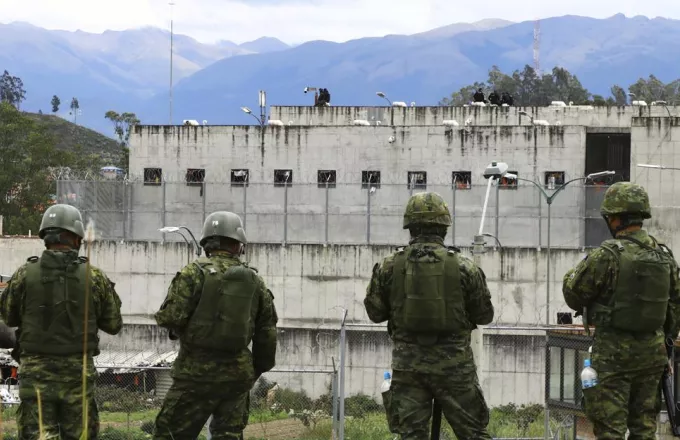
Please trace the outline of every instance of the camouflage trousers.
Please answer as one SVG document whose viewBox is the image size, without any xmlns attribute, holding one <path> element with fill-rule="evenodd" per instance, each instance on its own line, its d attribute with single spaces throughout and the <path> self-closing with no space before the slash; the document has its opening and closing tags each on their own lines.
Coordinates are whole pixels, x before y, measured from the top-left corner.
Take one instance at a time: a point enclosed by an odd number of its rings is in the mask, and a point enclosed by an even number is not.
<svg viewBox="0 0 680 440">
<path fill-rule="evenodd" d="M 247 425 L 249 413 L 249 393 L 252 383 L 210 383 L 182 380 L 174 380 L 173 384 L 166 396 L 161 409 L 156 419 L 154 439 L 159 440 L 193 440 L 197 438 L 208 419 L 212 414 L 212 420 L 209 428 L 213 440 L 243 440 L 243 431 Z"/>
<path fill-rule="evenodd" d="M 51 381 L 33 381 L 29 378 L 23 377 L 20 382 L 19 391 L 21 402 L 19 406 L 17 415 L 19 439 L 26 440 L 40 439 L 41 425 L 44 438 L 59 438 L 69 440 L 79 440 L 83 429 L 82 386 L 80 381 L 68 383 Z M 99 431 L 99 424 L 98 409 L 94 397 L 94 383 L 87 386 L 88 439 L 96 439 Z M 40 406 L 38 402 L 37 387 L 40 397 Z"/>
<path fill-rule="evenodd" d="M 625 438 L 626 430 L 630 430 L 628 440 L 654 440 L 657 427 L 657 417 L 661 409 L 661 392 L 660 383 L 664 368 L 664 365 L 633 372 L 620 373 L 616 372 L 598 372 L 598 384 L 594 387 L 583 390 L 586 415 L 593 425 L 593 432 L 598 440 L 621 440 Z"/>
<path fill-rule="evenodd" d="M 401 435 L 401 440 L 429 440 L 429 429 L 433 399 L 437 400 L 441 405 L 443 414 L 459 440 L 489 440 L 490 438 L 486 428 L 489 422 L 489 410 L 476 376 L 454 377 L 450 375 L 443 375 L 407 372 L 395 370 L 392 377 L 390 407 L 388 411 L 388 418 L 392 417 L 390 429 Z"/>
</svg>

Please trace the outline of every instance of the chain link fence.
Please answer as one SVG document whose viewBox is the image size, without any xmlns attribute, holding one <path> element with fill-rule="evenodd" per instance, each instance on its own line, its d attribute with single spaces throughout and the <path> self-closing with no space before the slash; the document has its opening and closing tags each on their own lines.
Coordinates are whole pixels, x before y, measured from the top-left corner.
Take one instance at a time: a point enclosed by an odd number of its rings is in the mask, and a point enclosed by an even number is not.
<svg viewBox="0 0 680 440">
<path fill-rule="evenodd" d="M 73 204 L 98 225 L 99 239 L 132 240 L 182 240 L 175 234 L 164 234 L 159 230 L 166 226 L 184 226 L 193 230 L 200 230 L 207 215 L 217 210 L 228 210 L 241 215 L 251 242 L 284 243 L 368 244 L 390 244 L 402 242 L 407 238 L 402 228 L 403 209 L 410 195 L 426 190 L 438 192 L 448 203 L 454 215 L 448 244 L 467 246 L 478 233 L 487 187 L 466 182 L 453 184 L 425 183 L 401 184 L 380 182 L 352 183 L 324 183 L 190 182 L 107 180 L 57 180 L 54 202 Z M 551 247 L 583 247 L 598 246 L 609 234 L 599 212 L 599 207 L 608 184 L 582 186 L 575 183 L 566 187 L 548 207 L 545 193 L 552 194 L 559 185 L 553 179 L 546 183 L 502 182 L 491 189 L 483 232 L 492 234 L 502 246 Z M 561 231 L 548 242 L 548 222 L 553 231 Z"/>
</svg>

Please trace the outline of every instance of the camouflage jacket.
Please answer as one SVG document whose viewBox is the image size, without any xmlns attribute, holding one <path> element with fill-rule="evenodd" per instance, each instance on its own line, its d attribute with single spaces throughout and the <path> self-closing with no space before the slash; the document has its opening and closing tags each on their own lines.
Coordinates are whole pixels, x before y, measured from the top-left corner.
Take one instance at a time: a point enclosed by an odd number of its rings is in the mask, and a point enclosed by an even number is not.
<svg viewBox="0 0 680 440">
<path fill-rule="evenodd" d="M 19 346 L 20 358 L 20 377 L 24 379 L 46 381 L 72 382 L 82 380 L 83 355 L 58 356 L 52 355 L 32 355 L 23 353 Z M 118 334 L 122 328 L 121 301 L 115 289 L 115 284 L 99 268 L 90 265 L 92 291 L 98 328 L 107 333 L 113 335 Z M 23 264 L 13 275 L 4 291 L 0 296 L 0 316 L 9 327 L 17 327 L 20 333 L 24 311 L 24 298 L 27 293 L 25 280 L 27 264 Z M 91 379 L 97 376 L 93 363 L 91 356 L 87 361 L 88 375 Z M 54 252 L 59 252 L 68 254 L 65 258 L 78 258 L 78 251 L 59 251 L 45 250 L 43 254 Z"/>
<path fill-rule="evenodd" d="M 172 374 L 173 378 L 206 382 L 232 382 L 254 381 L 256 376 L 274 368 L 277 343 L 277 333 L 276 326 L 278 319 L 273 294 L 267 288 L 262 277 L 256 276 L 259 287 L 255 294 L 260 296 L 261 307 L 257 314 L 252 342 L 252 352 L 247 349 L 235 356 L 217 355 L 209 350 L 199 349 L 181 344 L 179 354 L 173 365 Z M 200 298 L 203 282 L 203 272 L 193 263 L 184 267 L 172 280 L 167 296 L 159 311 L 154 315 L 159 326 L 166 328 L 176 337 L 184 331 Z M 212 251 L 210 259 L 222 270 L 239 263 L 239 258 L 225 252 Z"/>
<path fill-rule="evenodd" d="M 423 346 L 418 344 L 395 341 L 393 349 L 392 369 L 396 370 L 440 374 L 470 374 L 476 370 L 470 344 L 470 331 L 463 335 L 449 338 L 430 346 Z M 475 325 L 484 325 L 492 322 L 494 311 L 484 272 L 469 259 L 459 253 L 462 288 L 466 298 L 465 308 L 469 321 Z M 392 336 L 395 327 L 391 321 L 390 295 L 395 253 L 384 259 L 380 265 L 376 265 L 368 287 L 364 303 L 368 317 L 372 322 L 380 323 L 388 320 L 388 333 Z M 409 245 L 428 244 L 445 246 L 442 237 L 428 235 L 412 239 Z"/>
<path fill-rule="evenodd" d="M 602 371 L 613 370 L 617 371 L 642 369 L 667 363 L 667 355 L 664 343 L 664 333 L 674 339 L 678 337 L 680 318 L 680 287 L 677 262 L 672 269 L 673 282 L 664 330 L 655 335 L 635 335 L 630 333 L 601 328 L 595 328 L 593 348 L 593 366 Z M 586 256 L 578 265 L 566 273 L 563 280 L 563 293 L 566 304 L 573 310 L 580 312 L 594 302 L 606 305 L 612 297 L 619 273 L 618 263 L 613 255 L 603 248 L 599 247 Z M 621 233 L 617 236 L 626 234 L 643 243 L 655 247 L 654 242 L 645 230 L 640 230 L 632 232 Z"/>
</svg>

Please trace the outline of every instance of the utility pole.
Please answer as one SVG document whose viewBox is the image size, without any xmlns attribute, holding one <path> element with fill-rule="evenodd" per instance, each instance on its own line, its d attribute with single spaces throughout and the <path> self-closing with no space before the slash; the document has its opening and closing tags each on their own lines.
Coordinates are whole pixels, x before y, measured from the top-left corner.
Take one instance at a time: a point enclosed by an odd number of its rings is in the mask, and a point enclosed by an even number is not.
<svg viewBox="0 0 680 440">
<path fill-rule="evenodd" d="M 169 125 L 173 125 L 173 55 L 174 43 L 173 39 L 174 35 L 173 11 L 173 7 L 175 4 L 173 1 L 169 2 L 170 10 L 170 67 L 169 78 L 170 82 L 169 87 Z"/>
<path fill-rule="evenodd" d="M 534 40 L 533 53 L 534 69 L 537 75 L 540 76 L 540 37 L 541 33 L 540 26 L 540 19 L 536 19 L 534 23 Z"/>
</svg>

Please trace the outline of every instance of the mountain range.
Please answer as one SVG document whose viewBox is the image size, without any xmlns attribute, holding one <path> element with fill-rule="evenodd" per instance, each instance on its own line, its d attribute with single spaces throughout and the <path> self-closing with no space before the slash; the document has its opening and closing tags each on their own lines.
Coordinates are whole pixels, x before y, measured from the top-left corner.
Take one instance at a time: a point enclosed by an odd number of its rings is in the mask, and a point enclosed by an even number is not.
<svg viewBox="0 0 680 440">
<path fill-rule="evenodd" d="M 173 35 L 173 124 L 185 119 L 206 120 L 211 124 L 250 124 L 256 120 L 240 111 L 241 106 L 257 107 L 258 90 L 267 90 L 268 105 L 310 105 L 313 97 L 302 92 L 304 87 L 326 87 L 332 93 L 331 105 L 383 105 L 375 93 L 382 90 L 390 99 L 434 106 L 441 98 L 472 82 L 486 80 L 489 68 L 494 64 L 507 73 L 533 63 L 534 21 L 515 23 L 496 18 L 473 23 L 458 23 L 418 34 L 363 38 L 344 42 L 310 41 L 294 47 L 269 36 L 242 45 L 227 41 L 207 45 L 185 35 Z M 107 31 L 101 34 L 47 30 L 25 23 L 0 24 L 0 69 L 22 78 L 27 92 L 22 109 L 49 113 L 51 96 L 58 95 L 63 103 L 58 114 L 69 119 L 70 97 L 77 97 L 81 108 L 77 122 L 111 136 L 113 127 L 103 118 L 106 111 L 135 112 L 144 124 L 166 124 L 169 117 L 169 31 L 153 28 L 144 28 L 124 31 Z M 612 84 L 626 86 L 652 73 L 665 82 L 678 79 L 676 55 L 680 48 L 680 21 L 662 18 L 628 17 L 619 14 L 606 19 L 570 16 L 541 19 L 540 64 L 546 70 L 558 65 L 574 73 L 591 92 L 607 95 Z"/>
</svg>

